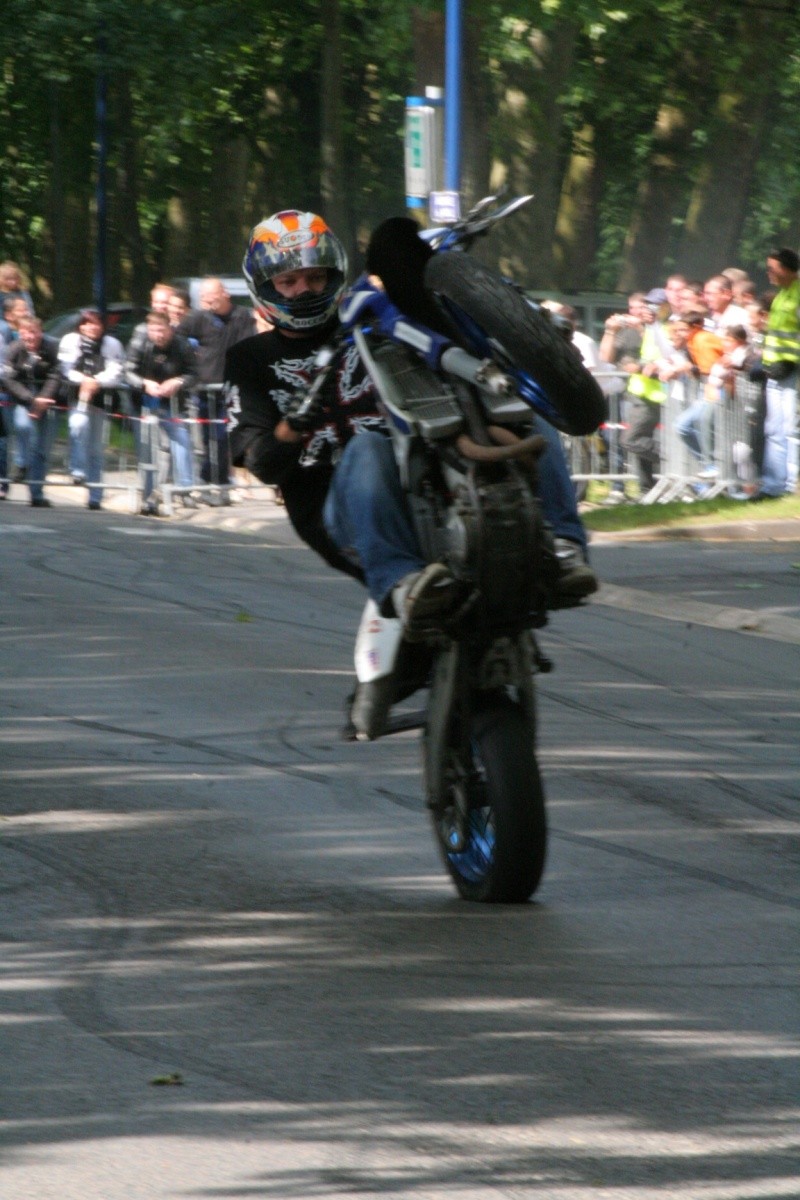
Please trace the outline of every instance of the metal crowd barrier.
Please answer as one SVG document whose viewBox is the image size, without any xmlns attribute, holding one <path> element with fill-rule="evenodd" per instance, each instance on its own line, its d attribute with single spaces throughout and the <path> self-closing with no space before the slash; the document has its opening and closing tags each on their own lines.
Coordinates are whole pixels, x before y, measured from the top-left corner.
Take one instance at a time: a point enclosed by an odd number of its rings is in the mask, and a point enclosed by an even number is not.
<svg viewBox="0 0 800 1200">
<path fill-rule="evenodd" d="M 191 484 L 178 486 L 173 477 L 161 478 L 167 448 L 159 433 L 159 424 L 136 412 L 130 388 L 125 384 L 105 390 L 103 397 L 103 479 L 83 479 L 80 485 L 101 487 L 104 491 L 125 491 L 130 493 L 130 512 L 138 512 L 145 489 L 145 475 L 152 471 L 156 476 L 162 511 L 167 515 L 173 514 L 175 497 L 196 492 L 224 505 L 230 504 L 233 488 L 227 451 L 227 423 L 221 383 L 195 389 L 183 414 L 175 398 L 171 398 L 169 421 L 185 422 L 190 432 L 193 465 Z M 69 416 L 75 407 L 60 399 L 46 419 L 51 423 L 47 478 L 41 481 L 26 477 L 25 484 L 41 482 L 49 488 L 71 487 Z M 13 404 L 9 402 L 3 407 L 7 417 L 7 461 L 10 468 L 3 474 L 0 470 L 0 483 L 10 484 L 15 476 L 12 468 L 14 444 Z M 266 485 L 248 483 L 248 489 L 274 495 L 274 490 Z"/>
<path fill-rule="evenodd" d="M 735 377 L 733 391 L 712 389 L 703 379 L 687 378 L 675 381 L 669 385 L 661 422 L 661 470 L 655 486 L 642 500 L 646 503 L 664 503 L 684 498 L 713 498 L 723 493 L 739 494 L 745 485 L 755 481 L 755 468 L 750 451 L 753 402 L 760 385 L 751 384 L 747 379 Z M 692 410 L 698 412 L 695 427 L 701 456 L 693 455 L 685 437 L 681 437 L 681 418 Z"/>
<path fill-rule="evenodd" d="M 707 460 L 703 470 L 679 432 L 679 418 L 706 395 L 704 382 L 686 377 L 669 384 L 659 426 L 660 464 L 655 486 L 638 500 L 644 504 L 663 503 L 682 498 L 714 497 L 724 492 L 736 493 L 756 482 L 759 467 L 752 449 L 763 387 L 737 374 L 732 391 L 705 405 L 703 435 Z M 218 503 L 229 504 L 232 487 L 228 460 L 223 385 L 217 384 L 195 389 L 186 413 L 181 413 L 173 397 L 169 420 L 185 422 L 190 428 L 193 464 L 191 485 L 179 485 L 171 478 L 157 480 L 164 514 L 173 513 L 175 496 L 196 493 L 215 496 Z M 152 436 L 155 426 L 148 428 L 148 438 L 141 437 L 143 418 L 134 412 L 130 387 L 119 386 L 104 393 L 103 480 L 85 480 L 105 490 L 129 491 L 131 511 L 138 512 L 146 471 L 159 472 L 158 457 L 167 453 L 163 441 Z M 582 438 L 562 436 L 562 442 L 579 499 L 583 499 L 591 482 L 603 483 L 619 492 L 638 478 L 625 448 L 627 372 L 604 367 L 594 372 L 609 399 L 609 419 L 597 434 Z M 55 426 L 46 487 L 70 486 L 68 406 L 60 403 L 50 417 Z M 266 485 L 249 483 L 247 489 L 275 493 Z M 12 428 L 9 438 L 8 458 L 11 462 Z"/>
<path fill-rule="evenodd" d="M 588 437 L 577 437 L 562 435 L 562 441 L 571 477 L 575 485 L 579 499 L 584 499 L 590 482 L 605 482 L 622 490 L 628 481 L 633 481 L 638 477 L 630 468 L 622 440 L 626 425 L 624 418 L 624 394 L 629 374 L 612 368 L 600 368 L 592 372 L 598 380 L 608 400 L 609 408 L 609 418 L 597 433 Z"/>
<path fill-rule="evenodd" d="M 130 410 L 129 389 L 121 387 L 106 390 L 103 395 L 104 420 L 102 429 L 103 473 L 102 481 L 86 480 L 84 486 L 92 485 L 101 486 L 104 490 L 129 492 L 131 511 L 137 511 L 137 457 L 132 424 L 134 419 Z M 39 481 L 26 474 L 25 484 L 39 483 L 49 488 L 74 487 L 70 471 L 70 445 L 68 421 L 73 407 L 60 398 L 45 418 L 50 422 L 47 477 Z M 3 399 L 6 428 L 6 473 L 0 475 L 0 482 L 9 485 L 15 481 L 13 464 L 16 435 L 13 423 L 14 403 Z"/>
<path fill-rule="evenodd" d="M 722 391 L 716 399 L 707 399 L 705 381 L 685 377 L 669 384 L 656 434 L 660 457 L 655 486 L 638 499 L 642 504 L 665 503 L 679 499 L 713 498 L 723 493 L 738 495 L 756 483 L 759 471 L 758 454 L 753 450 L 754 432 L 758 427 L 763 385 L 736 373 L 732 392 Z M 606 483 L 618 489 L 638 477 L 632 467 L 636 464 L 625 448 L 627 373 L 610 368 L 593 371 L 609 399 L 610 418 L 598 433 L 585 439 L 562 435 L 562 442 L 579 499 L 583 499 L 590 482 Z M 703 461 L 696 458 L 680 433 L 679 421 L 683 414 L 703 401 L 702 448 L 705 452 Z"/>
</svg>

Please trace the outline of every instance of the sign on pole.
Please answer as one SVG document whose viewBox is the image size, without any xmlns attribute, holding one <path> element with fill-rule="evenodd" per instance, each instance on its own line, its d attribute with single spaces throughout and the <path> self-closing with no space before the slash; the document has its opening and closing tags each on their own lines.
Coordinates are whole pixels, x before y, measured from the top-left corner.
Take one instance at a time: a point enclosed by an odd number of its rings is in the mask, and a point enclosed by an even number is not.
<svg viewBox="0 0 800 1200">
<path fill-rule="evenodd" d="M 460 194 L 456 191 L 431 191 L 429 199 L 429 214 L 432 224 L 450 224 L 459 220 L 461 215 L 460 206 Z"/>
<path fill-rule="evenodd" d="M 405 175 L 407 206 L 413 208 L 425 207 L 431 192 L 438 186 L 441 173 L 442 151 L 440 100 L 438 103 L 430 98 L 408 97 L 406 101 L 405 124 Z"/>
</svg>

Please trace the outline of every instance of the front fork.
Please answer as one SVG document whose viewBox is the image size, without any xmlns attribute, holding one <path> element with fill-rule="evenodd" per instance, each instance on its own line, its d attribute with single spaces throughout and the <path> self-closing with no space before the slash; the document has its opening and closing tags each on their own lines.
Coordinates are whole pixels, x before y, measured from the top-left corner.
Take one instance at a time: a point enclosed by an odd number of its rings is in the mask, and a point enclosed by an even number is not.
<svg viewBox="0 0 800 1200">
<path fill-rule="evenodd" d="M 453 805 L 457 808 L 457 825 L 466 829 L 474 788 L 470 786 L 470 778 L 474 773 L 471 740 L 474 713 L 482 697 L 501 691 L 513 697 L 520 706 L 528 722 L 532 743 L 536 733 L 535 699 L 533 677 L 535 671 L 547 668 L 539 660 L 539 653 L 531 634 L 526 630 L 514 636 L 497 638 L 479 652 L 464 643 L 452 642 L 437 654 L 430 688 L 427 717 L 423 737 L 423 758 L 427 805 L 437 813 Z"/>
</svg>

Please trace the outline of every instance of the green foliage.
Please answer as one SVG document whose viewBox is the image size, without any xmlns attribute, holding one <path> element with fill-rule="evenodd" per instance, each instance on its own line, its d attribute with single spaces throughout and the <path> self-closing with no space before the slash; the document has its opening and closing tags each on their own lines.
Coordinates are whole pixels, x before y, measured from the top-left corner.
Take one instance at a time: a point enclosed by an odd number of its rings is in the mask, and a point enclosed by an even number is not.
<svg viewBox="0 0 800 1200">
<path fill-rule="evenodd" d="M 757 504 L 734 500 L 726 496 L 692 502 L 676 501 L 644 505 L 638 504 L 623 504 L 610 508 L 591 508 L 581 514 L 583 522 L 589 530 L 599 533 L 644 530 L 657 527 L 682 526 L 697 524 L 725 524 L 745 521 L 749 523 L 782 520 L 798 521 L 798 530 L 800 534 L 800 497 L 788 495 L 775 500 Z"/>
<path fill-rule="evenodd" d="M 43 289 L 36 298 L 46 304 L 47 285 L 64 288 L 78 267 L 58 260 L 78 254 L 79 229 L 90 231 L 94 199 L 95 78 L 102 71 L 109 82 L 111 237 L 120 289 L 136 275 L 159 276 L 180 233 L 175 203 L 190 227 L 183 237 L 203 270 L 205 250 L 218 231 L 226 149 L 246 147 L 246 183 L 227 205 L 241 214 L 232 238 L 271 206 L 320 206 L 321 64 L 329 33 L 324 24 L 326 4 L 303 0 L 284 6 L 260 0 L 87 0 L 80 7 L 63 0 L 6 0 L 0 38 L 0 257 L 18 258 Z M 491 163 L 527 162 L 535 184 L 544 147 L 557 182 L 575 152 L 594 155 L 595 258 L 585 264 L 585 286 L 614 287 L 640 188 L 654 164 L 658 113 L 665 103 L 687 114 L 693 133 L 681 163 L 687 199 L 710 153 L 716 99 L 732 81 L 771 88 L 770 137 L 760 146 L 740 251 L 744 264 L 758 263 L 773 240 L 800 239 L 800 104 L 800 31 L 778 4 L 766 10 L 748 0 L 719 0 L 713 7 L 679 0 L 463 0 L 480 58 L 475 71 L 488 89 L 484 107 L 474 112 L 472 151 Z M 346 201 L 354 227 L 363 230 L 403 206 L 403 100 L 413 82 L 412 10 L 442 13 L 445 0 L 337 0 L 341 25 L 342 135 L 346 150 Z M 774 23 L 776 54 L 761 80 L 750 80 L 746 66 L 751 35 Z M 666 217 L 680 233 L 684 213 Z"/>
</svg>

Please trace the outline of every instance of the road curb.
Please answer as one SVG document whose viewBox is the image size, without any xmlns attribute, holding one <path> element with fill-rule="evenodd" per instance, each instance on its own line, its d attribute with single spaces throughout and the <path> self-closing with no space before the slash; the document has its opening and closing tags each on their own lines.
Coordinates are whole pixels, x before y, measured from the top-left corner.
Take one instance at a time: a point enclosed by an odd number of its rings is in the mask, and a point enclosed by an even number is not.
<svg viewBox="0 0 800 1200">
<path fill-rule="evenodd" d="M 632 541 L 695 540 L 704 541 L 800 541 L 800 518 L 784 518 L 779 520 L 743 520 L 723 522 L 692 522 L 647 526 L 634 529 L 612 531 L 587 529 L 590 541 L 594 546 Z M 180 500 L 176 496 L 172 516 L 161 518 L 164 523 L 187 523 L 206 528 L 215 528 L 225 531 L 256 534 L 267 528 L 287 519 L 285 508 L 272 500 L 271 489 L 264 487 L 262 496 L 244 496 L 239 503 L 211 507 L 204 504 L 192 510 L 182 508 Z M 103 510 L 129 516 L 139 516 L 131 510 L 130 493 L 136 482 L 123 476 L 111 477 L 119 486 L 107 488 L 103 501 Z M 70 485 L 67 477 L 55 477 L 45 485 L 56 507 L 86 507 L 87 493 L 84 487 L 76 488 Z M 30 500 L 27 485 L 15 484 L 11 486 L 10 501 L 26 503 Z"/>
<path fill-rule="evenodd" d="M 800 519 L 789 519 L 765 521 L 735 521 L 720 523 L 651 526 L 637 529 L 616 531 L 589 530 L 591 543 L 597 545 L 608 542 L 677 540 L 730 541 L 800 541 Z"/>
</svg>

